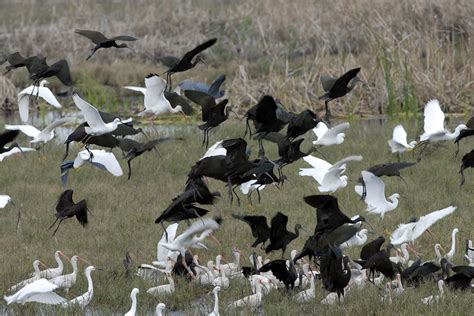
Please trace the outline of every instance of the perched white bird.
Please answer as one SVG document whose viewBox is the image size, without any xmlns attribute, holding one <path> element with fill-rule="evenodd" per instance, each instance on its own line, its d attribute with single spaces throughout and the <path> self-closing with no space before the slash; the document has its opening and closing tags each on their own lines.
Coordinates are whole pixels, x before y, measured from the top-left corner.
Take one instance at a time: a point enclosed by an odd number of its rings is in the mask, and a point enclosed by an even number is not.
<svg viewBox="0 0 474 316">
<path fill-rule="evenodd" d="M 78 306 L 82 308 L 84 308 L 89 304 L 92 299 L 93 295 L 93 284 L 91 275 L 92 271 L 98 270 L 93 266 L 88 266 L 85 270 L 85 274 L 87 279 L 88 285 L 88 291 L 83 294 L 69 301 L 63 303 L 62 306 L 63 307 L 67 308 L 73 306 Z"/>
<path fill-rule="evenodd" d="M 444 281 L 439 279 L 438 284 L 439 295 L 432 295 L 421 299 L 421 302 L 426 305 L 430 305 L 436 303 L 438 303 L 440 299 L 443 299 L 444 295 Z"/>
<path fill-rule="evenodd" d="M 49 125 L 41 131 L 35 127 L 31 125 L 10 125 L 6 124 L 4 129 L 11 130 L 19 130 L 28 136 L 34 138 L 29 142 L 34 143 L 46 143 L 53 139 L 55 135 L 54 133 L 54 129 L 67 123 L 71 122 L 71 118 L 62 118 L 57 120 L 56 120 Z"/>
<path fill-rule="evenodd" d="M 456 235 L 459 231 L 459 229 L 458 228 L 454 228 L 452 231 L 451 240 L 451 248 L 449 252 L 447 253 L 446 253 L 445 257 L 448 261 L 452 261 L 453 258 L 455 254 L 456 248 Z"/>
<path fill-rule="evenodd" d="M 90 135 L 97 136 L 112 132 L 117 129 L 118 125 L 122 120 L 119 118 L 115 118 L 112 122 L 108 123 L 104 123 L 102 119 L 98 110 L 93 106 L 84 100 L 79 97 L 76 92 L 73 96 L 73 100 L 75 104 L 80 110 L 85 119 L 89 126 L 85 126 L 85 132 Z"/>
<path fill-rule="evenodd" d="M 261 305 L 263 296 L 262 291 L 264 282 L 266 282 L 262 279 L 258 279 L 258 280 L 255 285 L 255 294 L 250 295 L 243 298 L 239 300 L 233 302 L 229 304 L 229 308 L 237 308 L 248 307 L 253 308 L 258 307 Z"/>
<path fill-rule="evenodd" d="M 49 280 L 52 283 L 56 285 L 61 289 L 65 289 L 68 294 L 69 289 L 76 283 L 78 270 L 78 260 L 83 260 L 85 263 L 86 261 L 76 255 L 74 255 L 70 260 L 73 270 L 71 273 L 64 275 L 58 276 Z"/>
<path fill-rule="evenodd" d="M 407 134 L 402 125 L 398 125 L 394 128 L 393 132 L 392 139 L 388 141 L 388 143 L 391 149 L 391 152 L 394 153 L 400 154 L 408 150 L 410 150 L 414 148 L 417 143 L 416 141 L 412 141 L 409 143 L 407 143 Z"/>
<path fill-rule="evenodd" d="M 140 116 L 157 116 L 161 114 L 168 113 L 183 113 L 182 105 L 177 105 L 174 109 L 166 98 L 164 94 L 166 87 L 166 81 L 156 74 L 149 74 L 145 79 L 145 88 L 141 87 L 125 86 L 124 88 L 135 91 L 140 92 L 144 94 L 144 102 L 145 110 L 137 114 Z"/>
<path fill-rule="evenodd" d="M 211 316 L 218 316 L 220 315 L 219 310 L 219 302 L 218 293 L 221 289 L 221 287 L 219 286 L 215 286 L 213 290 L 215 300 L 214 305 L 213 311 L 208 315 Z"/>
<path fill-rule="evenodd" d="M 169 284 L 161 285 L 147 289 L 147 293 L 155 296 L 159 296 L 163 294 L 169 294 L 174 293 L 175 289 L 175 285 L 174 280 L 171 275 L 171 273 L 167 272 L 166 275 L 167 281 L 168 279 Z"/>
<path fill-rule="evenodd" d="M 172 252 L 166 248 L 161 245 L 165 243 L 174 241 L 178 227 L 178 223 L 175 223 L 168 226 L 162 236 L 160 240 L 157 244 L 157 260 L 152 262 L 155 265 L 164 268 L 166 267 L 170 256 L 176 261 L 177 254 Z"/>
<path fill-rule="evenodd" d="M 14 147 L 9 150 L 0 154 L 0 161 L 1 163 L 4 159 L 5 158 L 10 156 L 16 154 L 27 152 L 35 151 L 37 149 L 27 147 L 23 147 L 17 148 L 19 147 Z"/>
<path fill-rule="evenodd" d="M 56 277 L 62 275 L 64 267 L 64 265 L 61 259 L 61 256 L 69 260 L 69 258 L 62 252 L 58 250 L 54 253 L 55 260 L 58 265 L 56 268 L 52 268 L 40 271 L 40 275 L 42 278 L 51 279 Z"/>
<path fill-rule="evenodd" d="M 7 204 L 11 201 L 11 197 L 7 195 L 0 195 L 0 208 L 5 208 Z"/>
<path fill-rule="evenodd" d="M 349 156 L 337 162 L 332 165 L 328 162 L 319 158 L 309 155 L 304 157 L 303 156 L 304 161 L 310 164 L 314 168 L 301 168 L 299 174 L 301 176 L 311 176 L 319 183 L 318 190 L 321 192 L 334 192 L 339 189 L 347 186 L 347 176 L 342 175 L 346 169 L 346 163 L 352 161 L 361 161 L 363 156 Z"/>
<path fill-rule="evenodd" d="M 10 296 L 4 296 L 4 299 L 7 303 L 7 305 L 14 303 L 24 304 L 27 302 L 35 302 L 52 305 L 61 304 L 67 300 L 53 292 L 58 287 L 45 279 L 40 279 L 28 284 L 22 288 L 14 294 Z"/>
<path fill-rule="evenodd" d="M 342 123 L 329 129 L 325 123 L 319 122 L 313 130 L 318 139 L 312 143 L 316 145 L 328 146 L 333 145 L 340 144 L 344 142 L 345 135 L 344 131 L 350 127 L 350 124 L 347 122 Z"/>
<path fill-rule="evenodd" d="M 348 240 L 340 245 L 340 249 L 355 247 L 364 245 L 366 243 L 367 239 L 368 230 L 366 229 L 361 229 L 361 230 Z"/>
<path fill-rule="evenodd" d="M 133 288 L 130 295 L 132 302 L 132 304 L 130 310 L 123 316 L 134 316 L 136 315 L 137 305 L 137 294 L 139 293 L 139 289 L 137 288 Z"/>
<path fill-rule="evenodd" d="M 294 296 L 294 299 L 299 303 L 303 303 L 310 302 L 315 299 L 315 282 L 314 277 L 312 273 L 308 273 L 308 277 L 310 281 L 310 288 L 306 290 L 300 292 Z"/>
<path fill-rule="evenodd" d="M 364 182 L 366 186 L 366 196 L 364 200 L 367 205 L 367 212 L 380 215 L 383 220 L 383 218 L 385 213 L 394 210 L 398 205 L 398 198 L 401 196 L 397 193 L 393 194 L 386 199 L 385 196 L 385 185 L 383 181 L 372 173 L 367 171 L 362 171 L 362 177 Z"/>
<path fill-rule="evenodd" d="M 38 86 L 30 86 L 24 89 L 18 93 L 18 99 L 19 111 L 21 120 L 25 123 L 28 121 L 29 113 L 29 107 L 30 97 L 35 98 L 40 97 L 50 104 L 56 108 L 62 108 L 61 104 L 59 103 L 54 95 L 49 88 L 45 87 L 45 84 L 50 83 L 46 80 L 42 80 Z"/>
<path fill-rule="evenodd" d="M 158 303 L 155 310 L 155 316 L 162 316 L 163 311 L 165 310 L 166 306 L 164 303 Z"/>
<path fill-rule="evenodd" d="M 88 150 L 81 150 L 77 155 L 72 166 L 76 169 L 82 166 L 86 162 L 90 162 L 94 164 L 98 164 L 102 166 L 106 170 L 116 177 L 124 175 L 120 165 L 117 160 L 115 156 L 112 152 L 108 152 L 104 150 L 90 150 L 90 152 Z M 92 158 L 90 153 L 92 152 Z"/>
<path fill-rule="evenodd" d="M 426 105 L 424 111 L 424 133 L 420 137 L 420 141 L 425 142 L 436 142 L 449 140 L 453 140 L 458 137 L 462 130 L 469 129 L 466 125 L 462 124 L 458 125 L 455 129 L 454 134 L 445 128 L 445 116 L 441 108 L 438 100 L 430 100 Z"/>
<path fill-rule="evenodd" d="M 34 268 L 33 276 L 18 283 L 9 288 L 9 291 L 14 291 L 25 286 L 26 285 L 38 280 L 41 278 L 41 272 L 39 268 L 40 265 L 47 267 L 39 260 L 35 260 L 33 263 L 33 270 Z"/>
<path fill-rule="evenodd" d="M 392 232 L 390 239 L 390 243 L 394 245 L 398 245 L 404 243 L 413 243 L 413 241 L 419 237 L 431 226 L 439 220 L 455 211 L 457 207 L 451 206 L 441 210 L 435 211 L 426 215 L 422 216 L 415 222 L 404 224 L 399 224 L 396 230 Z"/>
</svg>

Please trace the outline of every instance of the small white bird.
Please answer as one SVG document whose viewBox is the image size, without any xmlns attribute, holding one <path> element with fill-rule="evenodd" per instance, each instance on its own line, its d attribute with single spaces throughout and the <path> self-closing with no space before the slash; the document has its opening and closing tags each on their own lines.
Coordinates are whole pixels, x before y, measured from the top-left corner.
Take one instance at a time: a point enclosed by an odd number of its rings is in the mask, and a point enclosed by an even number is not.
<svg viewBox="0 0 474 316">
<path fill-rule="evenodd" d="M 4 159 L 5 158 L 10 156 L 16 154 L 27 152 L 35 151 L 37 149 L 27 147 L 23 147 L 17 148 L 19 147 L 14 147 L 9 150 L 0 154 L 0 161 L 1 163 Z"/>
<path fill-rule="evenodd" d="M 393 194 L 386 199 L 385 196 L 385 185 L 383 181 L 372 173 L 367 171 L 362 171 L 362 177 L 364 182 L 366 186 L 366 196 L 364 200 L 367 205 L 367 209 L 366 209 L 368 213 L 379 214 L 383 220 L 383 218 L 385 213 L 394 210 L 398 205 L 398 198 L 401 196 L 397 193 Z"/>
<path fill-rule="evenodd" d="M 62 118 L 57 120 L 56 120 L 49 125 L 41 131 L 35 127 L 31 125 L 10 125 L 6 124 L 4 129 L 11 130 L 19 130 L 23 133 L 32 138 L 31 143 L 46 143 L 53 139 L 55 135 L 53 130 L 58 127 L 71 122 L 71 118 Z"/>
<path fill-rule="evenodd" d="M 367 239 L 368 230 L 366 229 L 361 229 L 361 230 L 348 240 L 340 245 L 340 249 L 355 247 L 364 245 L 366 243 Z"/>
<path fill-rule="evenodd" d="M 394 153 L 400 154 L 408 150 L 410 150 L 414 148 L 417 143 L 416 141 L 411 141 L 408 145 L 407 140 L 407 134 L 405 130 L 402 125 L 398 125 L 394 128 L 393 132 L 392 139 L 388 141 L 388 143 L 391 149 L 391 152 Z"/>
<path fill-rule="evenodd" d="M 117 177 L 123 175 L 123 171 L 120 165 L 115 156 L 112 152 L 108 152 L 104 150 L 90 150 L 90 152 L 88 150 L 81 150 L 77 155 L 72 166 L 76 169 L 82 166 L 86 162 L 90 162 L 93 164 L 98 164 L 100 165 L 113 175 Z M 92 158 L 90 153 L 91 152 L 92 154 Z"/>
<path fill-rule="evenodd" d="M 420 137 L 420 141 L 425 142 L 436 142 L 449 140 L 453 140 L 458 137 L 462 130 L 469 129 L 466 125 L 462 124 L 458 125 L 455 129 L 454 134 L 445 128 L 445 116 L 441 108 L 438 100 L 430 100 L 426 105 L 424 111 L 424 133 Z"/>
<path fill-rule="evenodd" d="M 155 296 L 159 296 L 163 294 L 170 294 L 174 293 L 175 289 L 175 285 L 174 280 L 171 275 L 171 273 L 167 272 L 166 275 L 167 281 L 168 279 L 169 284 L 161 285 L 147 289 L 147 293 L 152 295 Z"/>
<path fill-rule="evenodd" d="M 133 288 L 130 295 L 132 302 L 132 304 L 130 310 L 123 316 L 134 316 L 136 315 L 137 305 L 137 294 L 139 293 L 139 289 L 137 288 Z"/>
<path fill-rule="evenodd" d="M 467 240 L 466 243 L 466 249 L 464 257 L 468 262 L 469 266 L 474 266 L 474 249 L 473 245 L 472 240 Z"/>
<path fill-rule="evenodd" d="M 435 211 L 426 215 L 422 216 L 415 222 L 404 224 L 399 224 L 396 230 L 392 232 L 390 239 L 390 243 L 393 245 L 398 245 L 404 243 L 413 243 L 413 241 L 419 237 L 431 226 L 439 220 L 455 211 L 457 207 L 451 206 L 441 210 Z"/>
<path fill-rule="evenodd" d="M 23 305 L 27 302 L 35 302 L 52 305 L 61 304 L 67 300 L 53 292 L 58 287 L 45 279 L 40 279 L 28 284 L 14 294 L 10 296 L 4 296 L 4 299 L 7 303 L 7 305 L 14 303 L 22 304 Z"/>
<path fill-rule="evenodd" d="M 45 84 L 50 83 L 46 80 L 42 80 L 38 86 L 30 86 L 24 89 L 18 93 L 18 98 L 19 111 L 21 120 L 25 123 L 28 121 L 29 113 L 29 109 L 30 97 L 36 98 L 36 96 L 40 97 L 50 104 L 56 108 L 62 108 L 61 104 L 59 103 L 54 95 L 49 88 L 45 87 Z"/>
<path fill-rule="evenodd" d="M 76 255 L 74 255 L 70 260 L 73 270 L 71 273 L 59 276 L 56 277 L 49 280 L 52 283 L 58 286 L 59 289 L 65 289 L 66 293 L 68 293 L 69 289 L 76 283 L 78 270 L 78 260 L 81 260 L 87 263 L 87 261 Z"/>
<path fill-rule="evenodd" d="M 145 110 L 137 114 L 140 116 L 157 116 L 161 114 L 168 113 L 183 113 L 182 105 L 177 105 L 174 109 L 166 98 L 164 94 L 166 87 L 166 81 L 156 74 L 149 74 L 145 79 L 145 88 L 141 87 L 125 86 L 124 88 L 135 91 L 140 92 L 144 94 L 144 102 Z"/>
<path fill-rule="evenodd" d="M 219 286 L 215 286 L 213 290 L 215 300 L 214 304 L 214 308 L 212 312 L 209 314 L 207 315 L 212 316 L 218 316 L 220 315 L 219 310 L 219 302 L 218 293 L 221 289 L 221 287 Z"/>
<path fill-rule="evenodd" d="M 452 231 L 451 240 L 451 248 L 449 252 L 447 253 L 446 253 L 445 257 L 448 261 L 452 261 L 453 258 L 455 254 L 456 248 L 456 235 L 459 231 L 459 229 L 458 228 L 454 228 Z"/>
<path fill-rule="evenodd" d="M 88 287 L 88 291 L 83 294 L 69 301 L 62 303 L 62 307 L 66 308 L 74 306 L 79 306 L 80 308 L 84 308 L 89 304 L 92 299 L 93 295 L 93 284 L 91 275 L 92 271 L 98 270 L 93 266 L 88 266 L 85 270 L 85 274 L 87 279 Z"/>
<path fill-rule="evenodd" d="M 294 299 L 299 303 L 305 303 L 310 302 L 315 299 L 315 282 L 313 274 L 311 272 L 306 276 L 309 278 L 310 282 L 310 288 L 306 290 L 300 292 L 294 296 Z"/>
<path fill-rule="evenodd" d="M 11 201 L 11 197 L 7 195 L 0 195 L 0 208 L 5 208 L 7 204 Z"/>
<path fill-rule="evenodd" d="M 165 310 L 166 306 L 164 303 L 158 303 L 155 310 L 155 316 L 162 316 L 163 311 Z"/>
<path fill-rule="evenodd" d="M 439 279 L 438 284 L 439 295 L 432 295 L 421 299 L 421 302 L 426 305 L 429 305 L 440 302 L 439 301 L 439 300 L 444 298 L 444 281 Z"/>
<path fill-rule="evenodd" d="M 332 165 L 328 162 L 319 158 L 309 155 L 304 157 L 303 156 L 304 161 L 310 164 L 313 168 L 301 168 L 299 174 L 301 176 L 311 176 L 319 183 L 318 190 L 321 192 L 334 192 L 340 188 L 343 188 L 347 186 L 347 176 L 342 175 L 345 171 L 347 162 L 354 161 L 361 161 L 363 156 L 349 156 L 337 162 Z"/>
<path fill-rule="evenodd" d="M 75 104 L 80 110 L 84 118 L 87 122 L 89 126 L 85 126 L 85 132 L 90 135 L 97 136 L 112 132 L 117 129 L 118 125 L 122 120 L 119 118 L 115 118 L 112 122 L 108 123 L 104 123 L 102 119 L 98 110 L 93 106 L 84 100 L 79 97 L 76 92 L 73 96 L 73 100 Z"/>
<path fill-rule="evenodd" d="M 345 135 L 344 131 L 350 127 L 350 124 L 347 122 L 342 123 L 329 129 L 325 123 L 319 122 L 313 130 L 318 139 L 312 143 L 316 145 L 328 146 L 332 145 L 341 144 L 344 142 Z"/>
<path fill-rule="evenodd" d="M 33 267 L 34 271 L 33 276 L 18 283 L 9 288 L 8 291 L 14 291 L 25 286 L 25 285 L 33 283 L 35 281 L 39 280 L 41 277 L 41 272 L 39 268 L 40 265 L 44 267 L 47 267 L 39 260 L 35 260 L 33 263 Z"/>
<path fill-rule="evenodd" d="M 51 279 L 56 277 L 62 275 L 64 267 L 64 265 L 61 259 L 61 256 L 69 260 L 69 259 L 63 252 L 58 250 L 54 253 L 55 260 L 58 265 L 56 268 L 52 268 L 44 270 L 43 269 L 40 273 L 41 278 Z"/>
</svg>

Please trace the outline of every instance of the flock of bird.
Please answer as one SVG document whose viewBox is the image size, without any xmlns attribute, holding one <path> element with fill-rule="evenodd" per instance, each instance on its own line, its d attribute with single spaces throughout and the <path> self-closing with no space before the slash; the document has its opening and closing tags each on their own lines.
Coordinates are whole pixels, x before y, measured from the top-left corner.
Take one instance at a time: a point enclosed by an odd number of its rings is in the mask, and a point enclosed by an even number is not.
<svg viewBox="0 0 474 316">
<path fill-rule="evenodd" d="M 269 292 L 281 288 L 300 303 L 315 302 L 316 284 L 320 282 L 329 293 L 321 304 L 342 303 L 350 291 L 368 286 L 378 286 L 383 302 L 390 302 L 408 287 L 417 287 L 424 282 L 437 282 L 439 294 L 424 298 L 421 303 L 433 304 L 443 299 L 445 287 L 455 290 L 472 290 L 471 280 L 474 276 L 474 250 L 471 240 L 466 243 L 465 255 L 468 265 L 454 265 L 452 261 L 455 253 L 457 228 L 452 229 L 452 249 L 443 256 L 439 244 L 434 245 L 435 261 L 422 261 L 415 247 L 415 241 L 426 232 L 432 234 L 430 227 L 440 220 L 456 211 L 456 205 L 428 211 L 425 216 L 408 220 L 394 229 L 388 242 L 381 236 L 369 241 L 368 236 L 374 229 L 362 214 L 350 218 L 341 210 L 337 198 L 330 194 L 347 187 L 349 180 L 345 173 L 347 165 L 362 161 L 363 156 L 350 156 L 330 163 L 318 149 L 342 144 L 350 124 L 346 122 L 334 126 L 330 124 L 329 102 L 350 92 L 357 85 L 360 68 L 355 68 L 336 78 L 321 75 L 326 114 L 324 119 L 308 109 L 298 113 L 288 112 L 278 100 L 267 94 L 245 113 L 246 125 L 244 138 L 230 138 L 216 142 L 189 170 L 183 193 L 177 195 L 155 221 L 163 227 L 163 235 L 157 245 L 156 261 L 141 265 L 135 273 L 128 252 L 124 262 L 127 277 L 134 273 L 151 282 L 161 282 L 145 291 L 163 301 L 156 305 L 156 315 L 161 315 L 165 308 L 162 297 L 175 291 L 174 276 L 181 276 L 190 282 L 213 286 L 215 304 L 210 315 L 220 315 L 219 292 L 231 285 L 230 279 L 242 278 L 250 281 L 252 293 L 227 304 L 227 309 L 258 308 Z M 291 232 L 287 229 L 288 216 L 278 211 L 270 220 L 261 215 L 231 214 L 235 221 L 228 225 L 248 225 L 255 240 L 251 245 L 256 250 L 249 258 L 251 265 L 241 266 L 242 253 L 235 245 L 232 249 L 233 261 L 224 264 L 222 254 L 202 265 L 199 256 L 192 253 L 192 249 L 208 249 L 204 242 L 208 237 L 219 243 L 212 233 L 225 224 L 221 217 L 209 217 L 204 205 L 212 205 L 222 195 L 209 189 L 209 178 L 223 182 L 228 188 L 229 203 L 240 199 L 236 189 L 249 196 L 255 191 L 260 201 L 263 187 L 272 184 L 282 187 L 287 178 L 283 172 L 284 167 L 301 159 L 310 166 L 299 170 L 299 175 L 313 177 L 321 194 L 304 197 L 304 202 L 316 211 L 317 224 L 301 250 L 291 250 L 290 259 L 286 257 L 286 248 L 307 229 L 298 223 Z M 112 149 L 119 147 L 128 165 L 128 179 L 131 179 L 131 161 L 165 141 L 179 142 L 180 138 L 160 138 L 139 142 L 130 137 L 145 132 L 140 128 L 135 128 L 132 120 L 101 111 L 74 91 L 71 98 L 85 120 L 65 139 L 66 151 L 60 166 L 62 183 L 66 186 L 70 169 L 80 168 L 87 162 L 116 176 L 124 175 Z M 150 118 L 151 129 L 156 117 L 164 113 L 193 114 L 193 102 L 202 109 L 203 146 L 208 147 L 210 131 L 227 120 L 232 109 L 221 87 L 226 77 L 221 75 L 210 85 L 184 80 L 172 91 L 171 75 L 196 67 L 204 59 L 200 53 L 216 44 L 217 39 L 211 39 L 184 54 L 182 58 L 163 56 L 158 60 L 168 67 L 165 80 L 160 75 L 152 73 L 145 78 L 145 87 L 123 87 L 144 94 L 144 109 L 137 116 Z M 380 216 L 381 221 L 397 209 L 400 195 L 395 193 L 387 197 L 382 177 L 398 177 L 404 181 L 400 171 L 405 168 L 416 168 L 416 163 L 400 162 L 404 153 L 419 150 L 419 158 L 427 146 L 441 141 L 454 141 L 458 146 L 461 139 L 474 135 L 474 118 L 450 131 L 445 125 L 445 116 L 438 101 L 430 100 L 424 108 L 424 131 L 418 141 L 407 142 L 407 134 L 402 125 L 396 125 L 388 145 L 399 161 L 375 165 L 362 172 L 354 189 L 365 203 L 368 216 Z M 56 251 L 57 268 L 39 270 L 44 264 L 38 260 L 33 261 L 34 273 L 24 280 L 10 287 L 4 298 L 7 304 L 34 302 L 65 307 L 87 306 L 93 297 L 92 271 L 99 270 L 77 254 L 69 258 L 60 251 Z M 20 120 L 27 123 L 29 115 L 29 108 L 39 97 L 56 108 L 62 107 L 47 85 L 46 79 L 55 76 L 66 86 L 74 85 L 66 59 L 48 66 L 44 57 L 34 56 L 24 58 L 17 52 L 6 56 L 0 62 L 8 62 L 7 72 L 22 67 L 26 68 L 34 84 L 18 93 Z M 15 141 L 20 131 L 29 137 L 32 144 L 43 144 L 53 140 L 56 127 L 76 122 L 73 118 L 63 117 L 40 130 L 32 125 L 5 125 L 5 131 L 0 136 L 0 161 L 11 155 L 22 154 L 36 149 L 17 145 Z M 55 220 L 50 227 L 56 233 L 64 220 L 75 217 L 81 225 L 87 226 L 89 210 L 85 199 L 74 203 L 72 189 L 61 193 L 56 207 Z M 136 41 L 135 37 L 123 35 L 109 38 L 96 31 L 76 30 L 77 34 L 88 38 L 94 45 L 87 61 L 101 48 L 132 48 L 121 42 Z M 80 261 L 89 265 L 84 269 L 89 288 L 84 294 L 67 300 L 56 292 L 63 290 L 67 293 L 76 282 Z M 474 149 L 462 158 L 460 172 L 462 186 L 466 169 L 474 166 Z M 131 291 L 131 309 L 124 315 L 136 315 L 140 289 L 134 287 Z M 84 146 L 74 160 L 67 160 L 70 142 L 81 142 Z M 246 135 L 259 143 L 258 158 L 251 160 Z M 278 146 L 278 157 L 272 160 L 266 156 L 264 146 L 270 142 Z M 300 148 L 307 132 L 313 132 L 316 138 L 308 152 Z M 360 258 L 354 259 L 343 255 L 343 250 L 361 246 Z M 281 259 L 264 259 L 262 255 L 281 250 Z M 65 275 L 61 256 L 71 262 L 72 272 Z M 6 195 L 0 195 L 0 208 L 5 208 L 12 199 Z M 178 235 L 178 223 L 188 221 L 188 226 Z M 258 256 L 257 245 L 265 252 Z M 318 152 L 324 159 L 311 155 Z M 410 252 L 415 255 L 415 260 L 410 260 Z M 390 255 L 395 248 L 396 256 Z"/>
</svg>

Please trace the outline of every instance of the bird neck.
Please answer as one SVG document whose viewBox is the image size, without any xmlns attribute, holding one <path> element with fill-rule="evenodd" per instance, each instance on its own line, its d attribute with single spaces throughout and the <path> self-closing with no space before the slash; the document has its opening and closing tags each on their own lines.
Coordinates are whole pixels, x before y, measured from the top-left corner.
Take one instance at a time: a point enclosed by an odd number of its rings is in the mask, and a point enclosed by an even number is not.
<svg viewBox="0 0 474 316">
<path fill-rule="evenodd" d="M 132 297 L 132 304 L 131 308 L 129 312 L 130 312 L 134 315 L 135 315 L 137 306 L 137 302 L 136 293 L 134 293 L 134 295 Z"/>
<path fill-rule="evenodd" d="M 162 312 L 160 308 L 157 308 L 156 311 L 155 315 L 158 316 L 162 316 Z"/>
<path fill-rule="evenodd" d="M 440 297 L 443 297 L 444 295 L 444 289 L 443 284 L 444 283 L 440 282 L 439 281 L 438 286 L 440 294 Z"/>
<path fill-rule="evenodd" d="M 78 268 L 77 261 L 73 261 L 75 260 L 71 261 L 71 264 L 73 268 L 73 273 L 76 274 L 77 274 L 78 270 Z"/>
<path fill-rule="evenodd" d="M 214 295 L 215 299 L 214 307 L 213 311 L 215 315 L 219 315 L 219 307 L 218 296 L 218 292 L 216 291 L 214 291 Z"/>
<path fill-rule="evenodd" d="M 456 235 L 457 231 L 455 230 L 453 230 L 452 235 L 451 248 L 449 252 L 450 256 L 453 256 L 455 252 L 456 244 Z"/>
<path fill-rule="evenodd" d="M 408 260 L 409 258 L 409 253 L 406 246 L 404 247 L 402 247 L 401 251 L 402 249 L 403 258 L 404 260 Z"/>
<path fill-rule="evenodd" d="M 389 198 L 391 202 L 389 202 L 391 206 L 392 210 L 393 209 L 397 208 L 399 202 L 397 197 L 392 195 L 392 196 L 389 197 Z"/>
<path fill-rule="evenodd" d="M 88 273 L 86 275 L 87 280 L 88 284 L 88 292 L 92 294 L 93 292 L 93 284 L 91 276 L 91 271 L 88 271 Z"/>
<path fill-rule="evenodd" d="M 435 246 L 435 253 L 438 260 L 441 260 L 442 256 L 438 248 L 438 247 Z"/>
<path fill-rule="evenodd" d="M 63 269 L 63 263 L 59 255 L 55 256 L 55 259 L 58 265 L 57 269 L 58 268 L 59 269 Z"/>
</svg>

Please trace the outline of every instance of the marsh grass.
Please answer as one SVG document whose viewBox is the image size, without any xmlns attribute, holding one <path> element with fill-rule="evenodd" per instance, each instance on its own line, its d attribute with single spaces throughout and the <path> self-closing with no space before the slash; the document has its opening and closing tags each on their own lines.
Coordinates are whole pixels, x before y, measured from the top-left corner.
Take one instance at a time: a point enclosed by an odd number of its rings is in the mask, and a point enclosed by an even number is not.
<svg viewBox="0 0 474 316">
<path fill-rule="evenodd" d="M 156 285 L 136 277 L 128 279 L 123 276 L 122 260 L 126 251 L 130 252 L 134 265 L 151 262 L 156 254 L 156 244 L 163 231 L 154 221 L 176 195 L 183 190 L 187 172 L 204 151 L 200 144 L 201 136 L 196 127 L 170 128 L 167 135 L 184 137 L 184 140 L 165 143 L 159 146 L 157 151 L 144 154 L 133 162 L 133 173 L 130 182 L 124 176 L 117 178 L 88 165 L 71 172 L 68 187 L 74 190 L 74 201 L 86 199 L 90 208 L 89 225 L 83 229 L 73 218 L 64 222 L 54 238 L 46 228 L 52 223 L 56 200 L 63 190 L 59 178 L 59 166 L 64 148 L 52 142 L 45 146 L 46 158 L 36 152 L 5 159 L 0 167 L 0 192 L 11 196 L 15 203 L 2 210 L 0 217 L 0 243 L 3 248 L 0 258 L 0 293 L 6 294 L 6 289 L 28 275 L 32 270 L 31 264 L 34 259 L 39 259 L 51 266 L 56 266 L 52 254 L 59 248 L 70 256 L 78 254 L 105 271 L 94 271 L 94 295 L 89 311 L 109 314 L 126 312 L 130 305 L 129 293 L 134 286 L 140 288 L 138 313 L 151 312 L 159 301 L 166 303 L 171 310 L 183 311 L 187 314 L 202 314 L 212 308 L 213 296 L 208 294 L 212 288 L 188 284 L 178 279 L 175 295 L 156 298 L 146 294 L 146 289 Z M 387 215 L 382 223 L 378 217 L 368 215 L 368 219 L 376 228 L 376 234 L 386 235 L 401 222 L 453 204 L 459 207 L 454 214 L 434 225 L 433 230 L 437 241 L 449 249 L 451 232 L 455 226 L 467 232 L 458 235 L 455 264 L 464 264 L 462 253 L 465 239 L 472 238 L 472 193 L 474 189 L 474 175 L 471 169 L 466 172 L 467 183 L 460 189 L 458 171 L 462 155 L 474 146 L 473 140 L 466 140 L 461 146 L 460 157 L 454 158 L 454 144 L 448 143 L 427 150 L 417 166 L 402 172 L 407 185 L 398 179 L 384 178 L 387 195 L 398 192 L 402 195 L 399 207 Z M 241 207 L 229 205 L 226 189 L 222 183 L 212 180 L 209 187 L 222 193 L 222 198 L 210 210 L 210 216 L 223 216 L 224 222 L 216 237 L 222 242 L 222 248 L 208 240 L 209 251 L 195 250 L 204 263 L 221 253 L 229 259 L 231 246 L 238 245 L 247 257 L 255 250 L 248 247 L 253 241 L 248 226 L 231 218 L 230 213 L 262 214 L 270 217 L 279 210 L 289 216 L 289 231 L 298 222 L 312 232 L 316 223 L 315 212 L 302 201 L 303 196 L 319 193 L 312 178 L 297 176 L 298 168 L 307 166 L 302 160 L 284 169 L 288 179 L 281 190 L 269 185 L 263 192 L 261 204 L 253 196 L 254 204 L 250 205 L 245 196 L 241 196 Z M 437 291 L 436 284 L 427 284 L 416 290 L 409 289 L 390 306 L 379 303 L 379 289 L 368 286 L 363 291 L 351 290 L 343 305 L 323 306 L 318 303 L 327 293 L 317 281 L 317 298 L 313 304 L 295 304 L 282 292 L 273 292 L 264 299 L 263 311 L 268 315 L 311 314 L 376 314 L 411 315 L 415 314 L 468 315 L 472 299 L 470 293 L 448 292 L 443 303 L 428 307 L 420 305 L 420 299 Z M 342 210 L 348 215 L 365 214 L 365 205 L 352 190 L 361 170 L 377 163 L 395 161 L 386 143 L 396 122 L 381 123 L 375 120 L 366 122 L 353 122 L 342 145 L 321 149 L 331 162 L 352 154 L 361 154 L 365 158 L 362 162 L 349 164 L 347 173 L 351 181 L 347 187 L 336 192 Z M 249 285 L 242 281 L 232 280 L 230 289 L 220 292 L 221 308 L 225 314 L 234 314 L 225 308 L 229 302 L 249 294 Z M 230 121 L 211 134 L 211 143 L 219 139 L 242 136 L 244 131 L 243 124 Z M 416 247 L 423 255 L 424 260 L 434 260 L 433 241 L 425 234 L 416 243 Z M 66 297 L 71 298 L 84 293 L 86 286 L 82 263 L 77 283 Z M 410 140 L 419 134 L 420 126 L 415 120 L 403 120 Z M 8 307 L 15 313 L 35 314 L 41 309 L 37 304 L 27 304 L 21 311 L 18 306 Z M 300 249 L 308 236 L 303 233 L 287 250 Z M 266 147 L 269 157 L 276 157 L 276 148 L 268 143 Z M 19 230 L 15 230 L 18 208 L 22 214 Z M 346 253 L 357 259 L 360 249 L 352 249 Z M 313 136 L 308 133 L 304 148 L 309 147 Z M 253 140 L 250 145 L 254 157 L 258 150 Z M 270 254 L 270 258 L 280 258 L 281 252 Z M 72 313 L 56 309 L 58 315 Z M 403 160 L 414 161 L 409 153 Z M 126 164 L 122 159 L 121 164 L 126 173 Z M 115 150 L 116 157 L 120 158 L 121 154 Z M 2 301 L 0 309 L 7 308 Z M 70 152 L 72 158 L 77 147 Z M 246 258 L 242 265 L 250 264 Z M 71 269 L 66 262 L 66 272 Z"/>
</svg>

